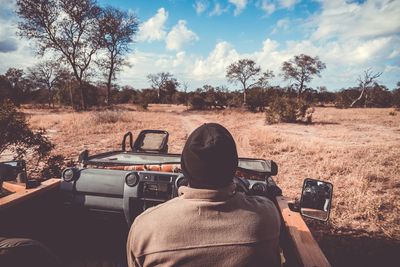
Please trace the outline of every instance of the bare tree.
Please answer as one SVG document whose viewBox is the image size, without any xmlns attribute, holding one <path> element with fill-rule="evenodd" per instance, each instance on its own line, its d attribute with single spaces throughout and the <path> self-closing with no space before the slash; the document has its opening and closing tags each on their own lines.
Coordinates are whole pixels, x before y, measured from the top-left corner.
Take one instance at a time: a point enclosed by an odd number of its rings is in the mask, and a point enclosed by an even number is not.
<svg viewBox="0 0 400 267">
<path fill-rule="evenodd" d="M 319 60 L 319 57 L 313 57 L 303 54 L 296 55 L 296 56 L 288 61 L 283 62 L 282 68 L 283 74 L 285 80 L 291 80 L 291 79 L 295 80 L 294 86 L 297 90 L 298 94 L 298 97 L 300 97 L 305 88 L 305 84 L 311 81 L 314 75 L 320 77 L 320 72 L 327 67 L 323 62 Z"/>
<path fill-rule="evenodd" d="M 350 107 L 352 107 L 359 101 L 364 97 L 367 101 L 368 97 L 368 89 L 371 85 L 375 83 L 376 79 L 382 75 L 382 72 L 376 73 L 374 73 L 370 70 L 372 69 L 368 69 L 365 71 L 363 76 L 359 76 L 358 80 L 359 84 L 360 94 L 358 98 L 354 100 L 353 101 L 350 105 Z"/>
<path fill-rule="evenodd" d="M 54 89 L 60 81 L 62 74 L 62 69 L 59 64 L 51 60 L 47 60 L 37 64 L 32 68 L 28 68 L 30 79 L 40 86 L 45 87 L 48 91 L 48 103 L 49 107 L 54 107 Z"/>
<path fill-rule="evenodd" d="M 161 98 L 161 92 L 167 85 L 170 81 L 171 81 L 176 84 L 178 83 L 171 73 L 167 72 L 159 72 L 161 73 L 151 74 L 147 75 L 147 78 L 149 82 L 150 82 L 153 89 L 157 90 L 157 96 L 159 102 Z"/>
<path fill-rule="evenodd" d="M 260 78 L 261 68 L 256 65 L 255 61 L 248 59 L 241 59 L 231 64 L 227 67 L 226 76 L 229 82 L 234 84 L 241 83 L 243 90 L 243 105 L 246 105 L 246 91 L 256 85 L 261 86 L 265 85 L 268 81 L 268 80 L 274 76 L 272 71 L 263 72 Z"/>
<path fill-rule="evenodd" d="M 127 64 L 123 56 L 131 50 L 129 44 L 133 42 L 133 38 L 138 29 L 138 21 L 135 16 L 112 7 L 106 7 L 103 11 L 101 16 L 100 23 L 101 47 L 105 49 L 105 56 L 96 62 L 104 70 L 104 74 L 107 79 L 106 85 L 107 89 L 106 103 L 110 106 L 110 93 L 112 80 L 114 80 L 117 72 L 120 71 L 122 66 Z"/>
<path fill-rule="evenodd" d="M 81 107 L 87 109 L 86 93 L 83 84 L 86 78 L 89 67 L 96 52 L 99 48 L 99 24 L 98 20 L 100 13 L 100 9 L 93 0 L 17 0 L 17 12 L 21 19 L 22 19 L 18 26 L 20 35 L 36 41 L 38 46 L 38 53 L 43 54 L 49 50 L 54 52 L 71 67 L 74 75 L 79 84 L 80 95 L 81 99 Z"/>
</svg>

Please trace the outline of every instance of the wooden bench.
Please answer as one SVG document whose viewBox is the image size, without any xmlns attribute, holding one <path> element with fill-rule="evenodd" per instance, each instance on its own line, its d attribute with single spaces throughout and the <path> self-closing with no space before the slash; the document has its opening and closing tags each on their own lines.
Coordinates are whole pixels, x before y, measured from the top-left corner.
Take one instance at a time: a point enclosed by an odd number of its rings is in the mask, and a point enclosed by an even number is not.
<svg viewBox="0 0 400 267">
<path fill-rule="evenodd" d="M 8 208 L 24 201 L 59 187 L 60 183 L 60 179 L 53 178 L 42 182 L 38 187 L 30 189 L 26 189 L 24 184 L 13 182 L 3 182 L 3 188 L 12 193 L 8 195 L 0 198 L 0 211 Z"/>
<path fill-rule="evenodd" d="M 284 224 L 285 229 L 284 229 L 292 242 L 291 247 L 300 264 L 305 267 L 329 267 L 331 266 L 309 229 L 303 219 L 300 213 L 296 212 L 290 210 L 289 205 L 289 199 L 279 195 L 276 199 Z"/>
</svg>

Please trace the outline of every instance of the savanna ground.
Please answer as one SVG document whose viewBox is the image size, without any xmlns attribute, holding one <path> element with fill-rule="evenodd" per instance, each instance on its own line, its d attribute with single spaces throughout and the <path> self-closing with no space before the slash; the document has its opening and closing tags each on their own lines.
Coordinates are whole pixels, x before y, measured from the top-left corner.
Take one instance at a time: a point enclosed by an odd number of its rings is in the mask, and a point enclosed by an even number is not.
<svg viewBox="0 0 400 267">
<path fill-rule="evenodd" d="M 265 125 L 263 113 L 251 113 L 239 110 L 206 111 L 202 112 L 189 111 L 183 106 L 157 105 L 150 106 L 149 111 L 139 111 L 135 106 L 126 105 L 117 107 L 112 111 L 93 111 L 77 113 L 67 109 L 46 110 L 42 109 L 24 109 L 33 128 L 46 128 L 49 139 L 55 144 L 54 154 L 61 154 L 67 159 L 77 160 L 78 153 L 88 148 L 91 154 L 120 148 L 122 135 L 129 130 L 136 136 L 142 129 L 166 129 L 170 134 L 169 146 L 170 152 L 180 153 L 190 132 L 205 122 L 219 122 L 231 132 L 237 143 L 239 156 L 271 159 L 277 162 L 280 172 L 274 179 L 282 189 L 285 195 L 294 199 L 300 196 L 303 179 L 307 177 L 317 178 L 331 182 L 334 186 L 333 206 L 329 223 L 308 222 L 316 238 L 333 265 L 340 266 L 385 266 L 400 258 L 400 112 L 393 109 L 353 109 L 317 108 L 314 114 L 312 125 L 288 124 Z"/>
</svg>

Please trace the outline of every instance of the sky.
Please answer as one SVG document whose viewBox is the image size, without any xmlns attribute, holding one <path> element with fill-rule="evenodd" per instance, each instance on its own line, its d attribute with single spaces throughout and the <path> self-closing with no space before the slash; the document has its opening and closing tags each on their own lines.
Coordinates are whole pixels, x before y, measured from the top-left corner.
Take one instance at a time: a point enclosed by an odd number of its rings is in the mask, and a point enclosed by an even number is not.
<svg viewBox="0 0 400 267">
<path fill-rule="evenodd" d="M 189 89 L 194 89 L 207 84 L 215 86 L 226 86 L 231 89 L 239 88 L 239 85 L 229 84 L 225 76 L 228 65 L 242 58 L 253 59 L 264 71 L 273 70 L 275 77 L 270 84 L 284 86 L 291 82 L 283 80 L 281 68 L 283 62 L 301 54 L 319 57 L 326 65 L 326 69 L 310 83 L 311 87 L 326 86 L 330 92 L 357 85 L 357 78 L 367 69 L 383 73 L 378 81 L 392 90 L 400 80 L 400 0 L 372 0 L 362 1 L 328 0 L 199 0 L 195 1 L 173 0 L 98 0 L 98 4 L 102 6 L 110 5 L 134 14 L 140 22 L 139 30 L 131 47 L 131 51 L 125 56 L 129 66 L 124 67 L 117 77 L 117 82 L 122 85 L 129 85 L 135 88 L 143 88 L 151 86 L 146 77 L 149 73 L 171 72 L 181 84 L 186 83 Z M 0 0 L 0 73 L 4 73 L 10 66 L 25 69 L 41 60 L 35 53 L 35 42 L 19 38 L 16 34 L 18 18 L 15 13 L 15 0 Z"/>
</svg>

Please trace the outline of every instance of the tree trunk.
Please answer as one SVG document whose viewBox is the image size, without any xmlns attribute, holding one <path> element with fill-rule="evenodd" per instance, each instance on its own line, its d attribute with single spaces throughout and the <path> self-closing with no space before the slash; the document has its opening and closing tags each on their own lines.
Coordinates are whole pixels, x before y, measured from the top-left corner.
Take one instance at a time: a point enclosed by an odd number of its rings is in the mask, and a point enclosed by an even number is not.
<svg viewBox="0 0 400 267">
<path fill-rule="evenodd" d="M 49 86 L 48 90 L 48 94 L 49 94 L 48 98 L 48 102 L 49 108 L 51 108 L 52 98 L 51 94 L 51 90 Z"/>
<path fill-rule="evenodd" d="M 74 102 L 73 98 L 73 95 L 71 83 L 69 83 L 68 88 L 69 86 L 70 99 L 71 105 L 74 110 L 75 108 Z"/>
<path fill-rule="evenodd" d="M 363 88 L 359 97 L 353 101 L 350 105 L 350 107 L 352 107 L 360 100 L 361 100 L 364 94 L 365 90 L 365 88 Z"/>
<path fill-rule="evenodd" d="M 79 84 L 79 90 L 81 98 L 81 108 L 85 110 L 87 109 L 86 100 L 85 94 L 83 86 L 83 83 L 80 79 Z"/>
<path fill-rule="evenodd" d="M 110 68 L 107 81 L 107 88 L 106 105 L 109 106 L 110 106 L 111 102 L 110 100 L 111 88 L 112 75 L 114 70 L 114 62 L 112 57 L 111 62 Z"/>
<path fill-rule="evenodd" d="M 300 86 L 298 94 L 298 97 L 299 99 L 303 90 L 304 84 L 304 80 L 301 80 Z"/>
<path fill-rule="evenodd" d="M 110 93 L 111 89 L 111 83 L 107 83 L 107 89 L 106 104 L 108 106 L 110 106 L 111 102 L 110 100 L 110 96 L 111 92 Z"/>
<path fill-rule="evenodd" d="M 246 106 L 247 102 L 246 101 L 246 89 L 244 89 L 243 94 L 243 106 Z"/>
</svg>

